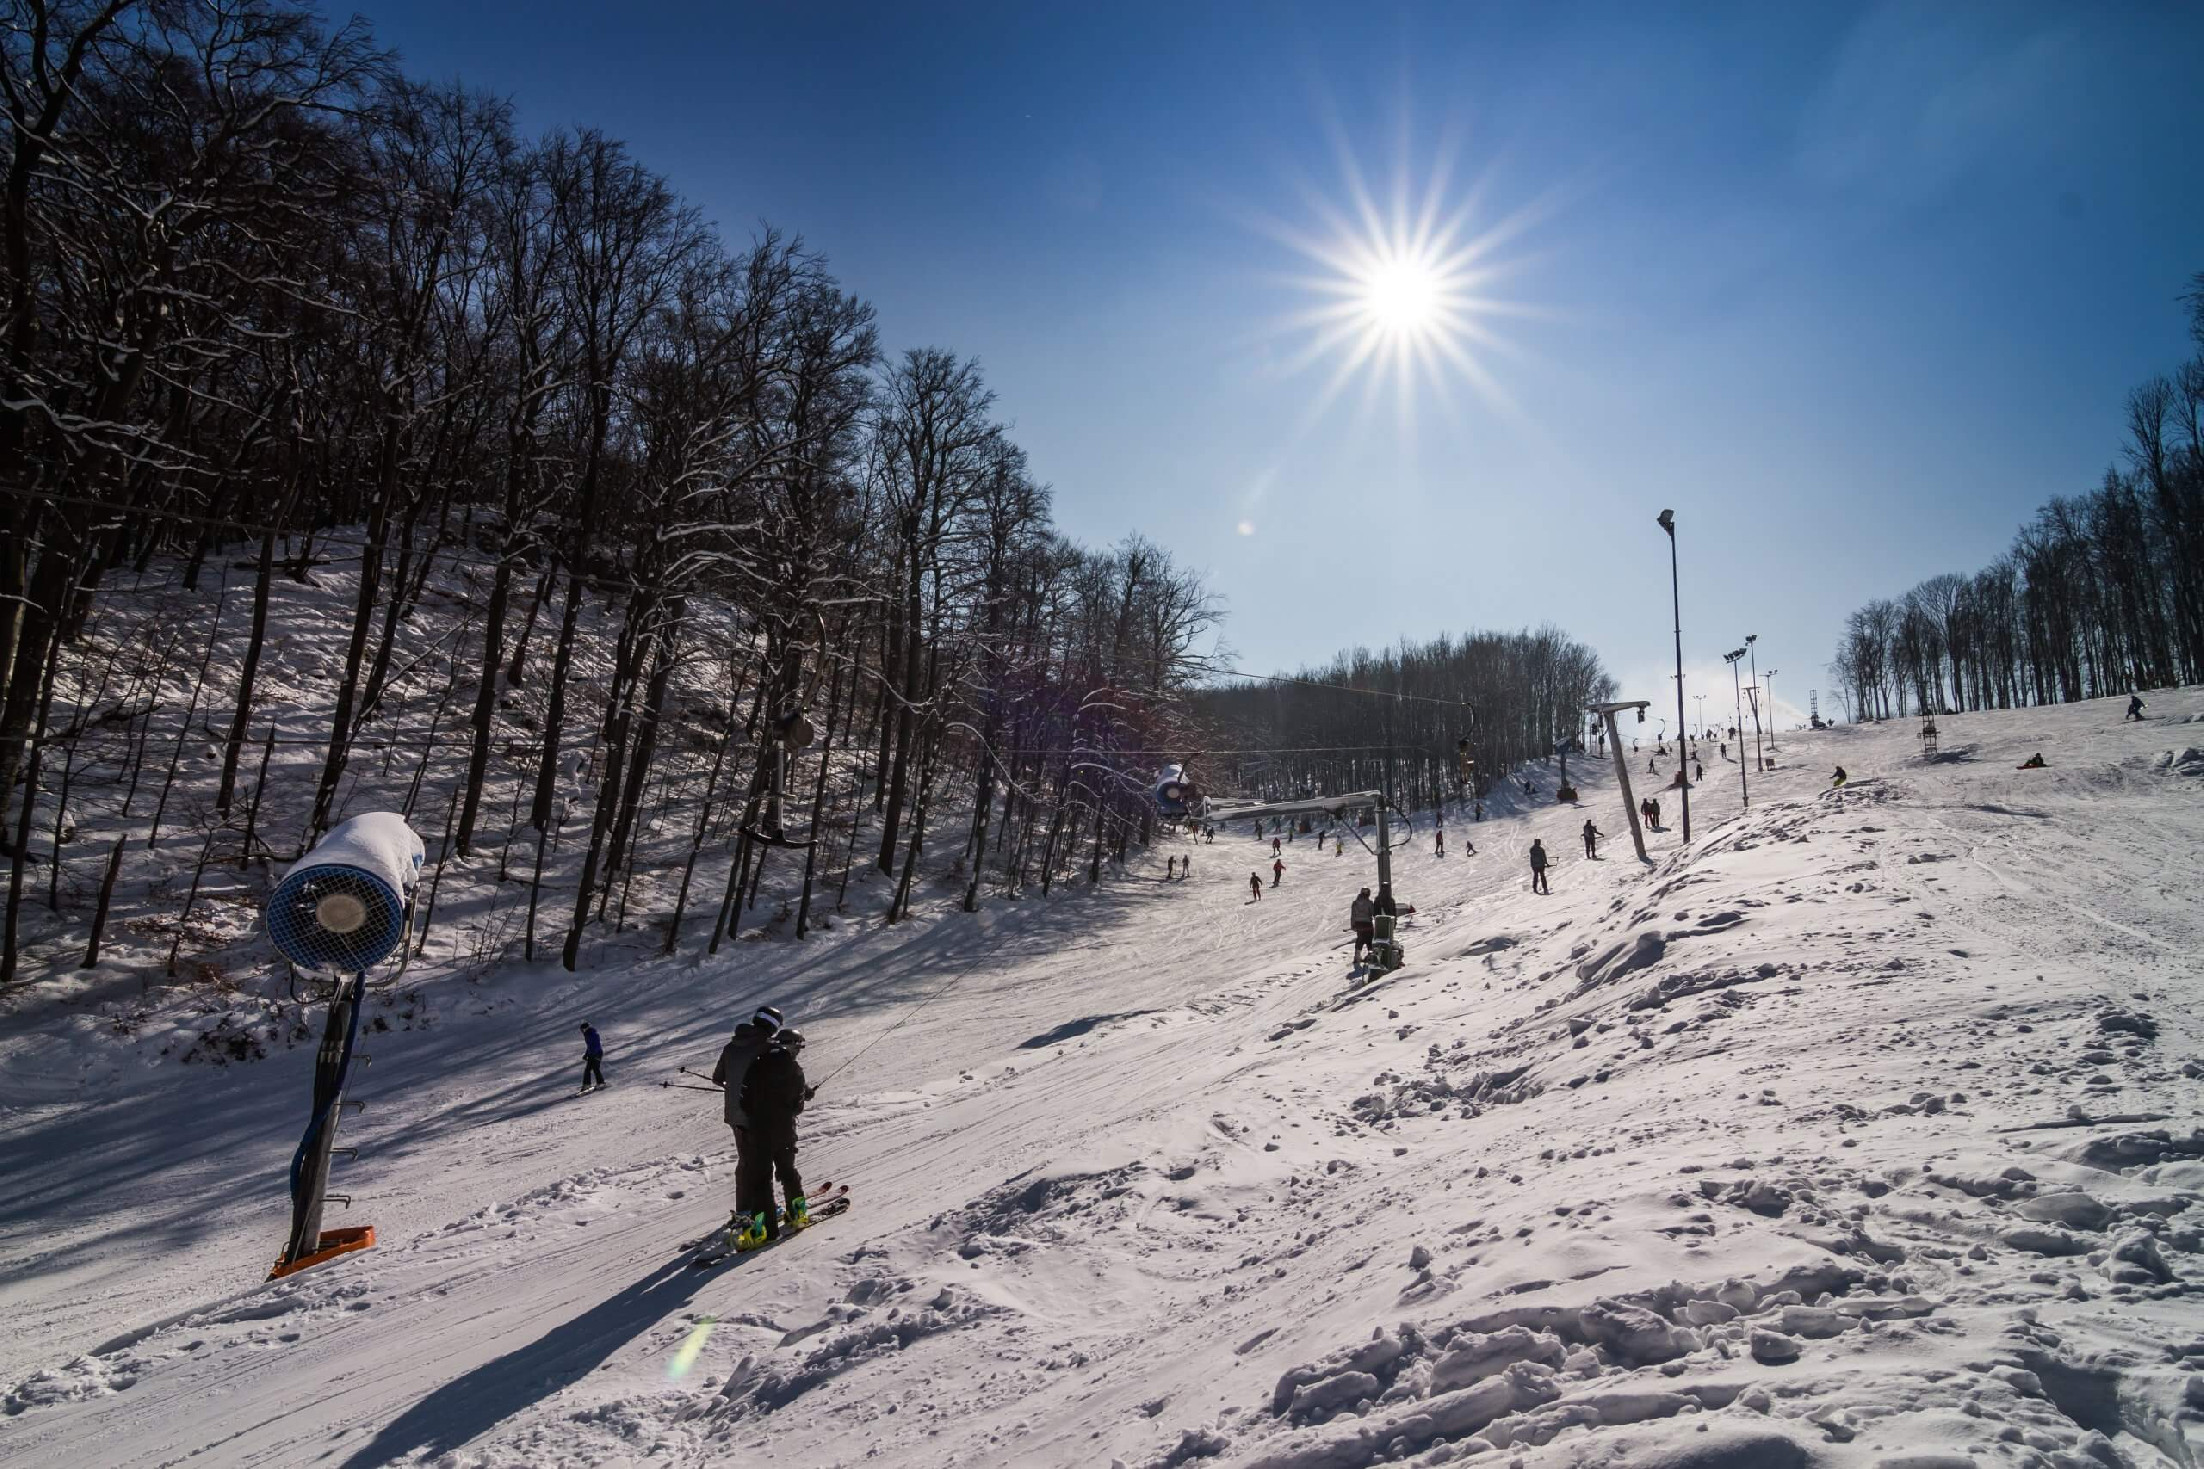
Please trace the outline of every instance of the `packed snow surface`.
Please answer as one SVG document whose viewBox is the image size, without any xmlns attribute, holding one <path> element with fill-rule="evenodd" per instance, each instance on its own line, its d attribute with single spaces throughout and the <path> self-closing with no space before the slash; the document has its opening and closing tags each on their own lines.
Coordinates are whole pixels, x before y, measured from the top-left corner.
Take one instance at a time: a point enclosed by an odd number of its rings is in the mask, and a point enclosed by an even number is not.
<svg viewBox="0 0 2204 1469">
<path fill-rule="evenodd" d="M 1268 841 L 1167 839 L 1117 875 L 961 915 L 941 892 L 906 926 L 878 928 L 879 888 L 853 889 L 850 920 L 810 939 L 739 942 L 707 962 L 622 956 L 573 977 L 549 966 L 389 991 L 374 1002 L 336 1184 L 380 1245 L 279 1283 L 262 1282 L 287 1226 L 283 1173 L 306 1112 L 312 1044 L 217 1069 L 186 1065 L 86 1014 L 21 1012 L 0 1044 L 1 1463 L 32 1465 L 1183 1465 L 1342 1469 L 1371 1464 L 2102 1469 L 2204 1463 L 2204 1133 L 2199 1133 L 2204 781 L 2194 690 L 2152 695 L 2152 722 L 2121 723 L 2119 701 L 1942 719 L 1943 757 L 1924 762 L 1910 722 L 1789 735 L 1741 813 L 1734 761 L 1710 757 L 1685 848 L 1671 790 L 1645 866 L 1631 852 L 1610 767 L 1577 765 L 1583 808 L 1552 805 L 1552 773 L 1432 854 L 1428 813 L 1396 863 L 1409 965 L 1370 984 L 1351 976 L 1345 910 L 1374 863 L 1297 838 L 1272 889 Z M 710 1271 L 688 1269 L 682 1245 L 726 1219 L 733 1169 L 718 1097 L 688 1090 L 735 1022 L 769 1000 L 806 1028 L 819 1099 L 803 1121 L 806 1178 L 848 1182 L 856 1207 L 785 1244 Z M 604 1033 L 610 1090 L 577 1097 L 583 1019 Z M 1539 836 L 1556 859 L 1550 897 L 1530 893 L 1524 851 Z M 1581 858 L 1587 815 L 1609 833 L 1598 862 Z"/>
</svg>

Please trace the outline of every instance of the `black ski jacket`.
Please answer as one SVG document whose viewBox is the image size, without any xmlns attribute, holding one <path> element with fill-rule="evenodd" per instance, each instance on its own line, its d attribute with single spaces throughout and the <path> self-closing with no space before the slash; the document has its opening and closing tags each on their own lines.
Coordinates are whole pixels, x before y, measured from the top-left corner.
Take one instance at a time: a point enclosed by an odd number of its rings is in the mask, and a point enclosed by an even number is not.
<svg viewBox="0 0 2204 1469">
<path fill-rule="evenodd" d="M 768 1049 L 749 1068 L 741 1088 L 742 1105 L 750 1128 L 768 1147 L 789 1146 L 795 1142 L 797 1115 L 803 1110 L 808 1092 L 804 1074 L 793 1052 L 779 1048 Z"/>
<path fill-rule="evenodd" d="M 736 1028 L 732 1038 L 723 1049 L 711 1077 L 712 1081 L 724 1087 L 723 1118 L 730 1127 L 743 1128 L 750 1126 L 743 1102 L 746 1076 L 752 1065 L 766 1050 L 770 1039 L 752 1022 L 745 1021 Z"/>
</svg>

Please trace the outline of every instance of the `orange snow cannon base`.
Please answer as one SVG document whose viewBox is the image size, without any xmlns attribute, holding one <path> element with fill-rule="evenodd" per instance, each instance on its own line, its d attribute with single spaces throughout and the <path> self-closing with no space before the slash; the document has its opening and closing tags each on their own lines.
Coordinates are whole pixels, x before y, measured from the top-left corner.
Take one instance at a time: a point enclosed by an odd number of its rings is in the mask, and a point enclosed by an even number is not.
<svg viewBox="0 0 2204 1469">
<path fill-rule="evenodd" d="M 279 1263 L 272 1269 L 268 1279 L 272 1280 L 290 1275 L 323 1263 L 342 1255 L 372 1248 L 376 1242 L 373 1226 L 328 1230 L 321 1233 L 315 1250 L 293 1261 Z"/>
</svg>

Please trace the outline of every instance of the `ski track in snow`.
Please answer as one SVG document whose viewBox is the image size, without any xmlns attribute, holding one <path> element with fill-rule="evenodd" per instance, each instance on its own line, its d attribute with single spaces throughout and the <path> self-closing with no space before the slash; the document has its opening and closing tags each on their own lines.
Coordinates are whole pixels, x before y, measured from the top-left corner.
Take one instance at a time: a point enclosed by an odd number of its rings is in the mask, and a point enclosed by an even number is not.
<svg viewBox="0 0 2204 1469">
<path fill-rule="evenodd" d="M 1586 808 L 1508 808 L 1448 833 L 1479 853 L 1431 857 L 1428 816 L 1397 862 L 1409 967 L 1352 987 L 1343 913 L 1374 863 L 1291 844 L 1284 884 L 1249 902 L 1244 871 L 1268 866 L 1268 841 L 1165 842 L 1101 884 L 882 929 L 854 920 L 813 938 L 567 975 L 548 967 L 422 990 L 430 1016 L 373 1036 L 336 1182 L 380 1246 L 279 1283 L 259 1284 L 287 1223 L 282 1176 L 303 1117 L 311 1046 L 219 1072 L 113 1061 L 127 1040 L 30 1032 L 3 1043 L 0 1079 L 45 1066 L 0 1112 L 0 1291 L 12 1328 L 0 1354 L 0 1464 L 588 1466 L 757 1462 L 1356 1469 L 1369 1464 L 2100 1469 L 2204 1464 L 2204 1066 L 2198 1065 L 2204 764 L 2162 760 L 2170 731 L 2102 703 L 1944 719 L 1961 757 L 1923 764 L 1909 722 L 1790 735 L 1741 816 L 1733 764 L 1709 768 L 1688 853 L 1668 830 L 1638 865 L 1604 764 L 1579 767 Z M 730 1024 L 769 998 L 804 1024 L 822 1094 L 804 1123 L 806 1177 L 850 1183 L 855 1209 L 761 1255 L 690 1271 L 677 1247 L 725 1218 L 732 1156 L 716 1098 L 654 1085 L 709 1065 Z M 610 1090 L 575 1098 L 582 1017 L 605 1032 Z M 1530 895 L 1523 854 L 1534 835 L 1557 857 L 1551 898 Z M 692 1372 L 670 1378 L 673 1352 L 706 1316 L 716 1322 Z M 1585 814 L 1610 828 L 1602 862 L 1576 860 Z M 88 1083 L 64 1100 L 51 1076 L 86 1056 Z M 2196 690 L 2152 696 L 2177 718 L 2204 709 Z M 1160 858 L 1193 852 L 1194 877 L 1165 883 Z"/>
</svg>

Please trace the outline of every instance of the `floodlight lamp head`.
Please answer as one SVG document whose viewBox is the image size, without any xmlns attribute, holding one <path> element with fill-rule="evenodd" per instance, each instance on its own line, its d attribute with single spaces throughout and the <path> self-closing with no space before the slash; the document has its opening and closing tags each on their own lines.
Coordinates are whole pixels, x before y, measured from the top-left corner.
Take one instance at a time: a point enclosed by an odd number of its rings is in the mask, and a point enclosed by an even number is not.
<svg viewBox="0 0 2204 1469">
<path fill-rule="evenodd" d="M 1756 633 L 1751 635 L 1747 635 L 1746 641 L 1748 645 L 1754 644 L 1757 640 L 1757 636 Z"/>
<path fill-rule="evenodd" d="M 1670 509 L 1663 509 L 1658 516 L 1658 523 L 1665 532 L 1673 539 L 1675 531 L 1674 512 Z"/>
</svg>

